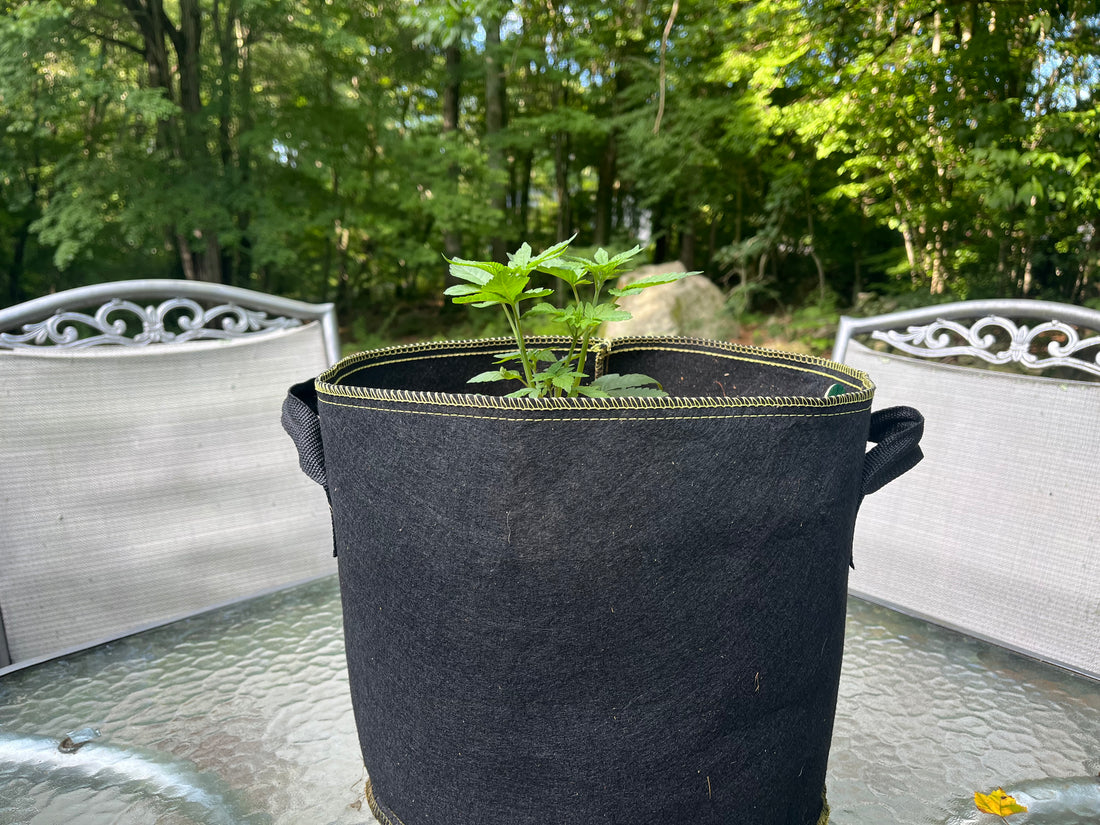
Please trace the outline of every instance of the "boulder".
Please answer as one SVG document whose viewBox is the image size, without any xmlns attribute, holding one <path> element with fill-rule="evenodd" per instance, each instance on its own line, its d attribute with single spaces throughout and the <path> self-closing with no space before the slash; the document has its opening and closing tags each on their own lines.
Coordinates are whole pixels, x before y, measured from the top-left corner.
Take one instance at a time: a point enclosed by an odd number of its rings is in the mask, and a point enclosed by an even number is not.
<svg viewBox="0 0 1100 825">
<path fill-rule="evenodd" d="M 621 307 L 633 315 L 630 320 L 606 324 L 602 333 L 609 337 L 642 336 L 654 335 L 694 337 L 723 340 L 736 335 L 736 323 L 726 310 L 726 298 L 719 287 L 702 275 L 690 275 L 680 281 L 653 287 L 636 294 L 624 296 L 619 299 Z M 620 277 L 618 287 L 650 275 L 686 271 L 682 263 L 676 261 L 667 263 L 643 266 Z"/>
</svg>

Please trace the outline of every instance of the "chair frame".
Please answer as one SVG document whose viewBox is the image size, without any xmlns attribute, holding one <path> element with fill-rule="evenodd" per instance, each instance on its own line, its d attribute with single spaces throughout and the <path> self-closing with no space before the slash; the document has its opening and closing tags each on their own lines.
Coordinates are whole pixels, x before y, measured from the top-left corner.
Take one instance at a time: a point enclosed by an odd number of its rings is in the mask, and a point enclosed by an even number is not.
<svg viewBox="0 0 1100 825">
<path fill-rule="evenodd" d="M 1056 302 L 1024 299 L 989 299 L 949 303 L 861 318 L 841 316 L 832 354 L 833 360 L 843 361 L 850 341 L 857 335 L 870 333 L 872 338 L 886 342 L 893 348 L 910 355 L 925 358 L 938 358 L 964 355 L 977 357 L 994 364 L 1017 363 L 1036 371 L 1053 367 L 1067 367 L 1100 376 L 1100 349 L 1091 361 L 1075 355 L 1093 347 L 1100 348 L 1100 335 L 1082 338 L 1074 326 L 1100 331 L 1100 311 Z M 991 332 L 996 329 L 1008 334 L 1011 342 L 1006 349 L 995 350 L 996 338 Z M 1049 357 L 1040 358 L 1031 351 L 1045 336 L 1053 336 L 1046 347 Z M 1017 325 L 1012 318 L 1044 321 L 1033 327 Z M 956 320 L 970 318 L 979 318 L 967 328 Z M 905 326 L 908 332 L 896 331 Z"/>
<path fill-rule="evenodd" d="M 110 282 L 75 288 L 35 299 L 0 310 L 0 350 L 39 349 L 46 347 L 79 348 L 103 345 L 143 346 L 192 340 L 236 338 L 294 326 L 314 319 L 321 324 L 326 354 L 330 364 L 340 359 L 339 333 L 333 303 L 312 304 L 237 287 L 198 281 L 166 279 L 148 279 Z M 126 319 L 140 321 L 142 332 L 128 336 Z M 165 327 L 168 314 L 181 313 L 176 319 L 180 331 L 174 332 Z M 140 306 L 133 301 L 161 301 L 157 306 Z M 98 305 L 93 314 L 78 311 Z M 95 334 L 80 337 L 81 330 Z"/>
</svg>

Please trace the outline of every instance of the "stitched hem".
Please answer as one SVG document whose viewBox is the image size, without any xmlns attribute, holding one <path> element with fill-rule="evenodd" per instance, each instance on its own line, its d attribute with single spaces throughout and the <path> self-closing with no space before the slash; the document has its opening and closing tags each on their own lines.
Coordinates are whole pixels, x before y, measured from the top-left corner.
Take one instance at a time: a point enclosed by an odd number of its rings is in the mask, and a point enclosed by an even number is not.
<svg viewBox="0 0 1100 825">
<path fill-rule="evenodd" d="M 846 385 L 851 390 L 843 395 L 824 397 L 792 396 L 741 396 L 570 398 L 511 398 L 469 393 L 448 393 L 350 386 L 346 382 L 352 376 L 365 369 L 405 362 L 473 355 L 500 355 L 516 348 L 513 340 L 504 338 L 433 342 L 384 348 L 349 356 L 319 376 L 316 381 L 317 392 L 328 397 L 402 405 L 423 404 L 434 406 L 518 411 L 639 410 L 667 410 L 745 407 L 800 407 L 823 408 L 848 407 L 871 402 L 875 387 L 866 373 L 843 364 L 812 356 L 746 346 L 740 344 L 687 338 L 655 337 L 593 340 L 592 347 L 599 375 L 609 358 L 618 353 L 645 351 L 665 351 L 696 354 L 814 374 Z M 529 346 L 563 349 L 568 340 L 559 337 L 535 337 L 527 339 Z"/>
<path fill-rule="evenodd" d="M 405 823 L 395 814 L 384 807 L 378 800 L 374 793 L 371 780 L 368 778 L 366 785 L 366 797 L 368 805 L 373 815 L 383 825 L 405 825 Z"/>
<path fill-rule="evenodd" d="M 366 783 L 366 799 L 371 812 L 382 825 L 406 825 L 401 819 L 381 805 L 374 793 L 371 781 L 368 779 Z M 829 825 L 830 809 L 827 799 L 827 787 L 822 788 L 822 807 L 816 825 Z"/>
</svg>

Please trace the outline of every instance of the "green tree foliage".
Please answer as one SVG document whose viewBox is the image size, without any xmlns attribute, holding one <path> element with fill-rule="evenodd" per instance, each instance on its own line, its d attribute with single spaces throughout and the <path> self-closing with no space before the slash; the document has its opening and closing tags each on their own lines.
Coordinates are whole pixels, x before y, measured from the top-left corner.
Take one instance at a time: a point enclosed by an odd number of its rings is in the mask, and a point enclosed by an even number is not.
<svg viewBox="0 0 1100 825">
<path fill-rule="evenodd" d="M 1100 9 L 1093 0 L 979 0 L 957 3 L 900 0 L 712 2 L 701 0 L 630 0 L 626 3 L 544 0 L 25 0 L 0 2 L 0 291 L 6 303 L 76 284 L 123 277 L 199 277 L 310 298 L 336 300 L 349 317 L 368 306 L 438 294 L 448 276 L 443 257 L 498 260 L 527 240 L 540 249 L 576 235 L 576 246 L 625 250 L 641 239 L 656 260 L 680 259 L 746 296 L 849 301 L 866 289 L 974 295 L 1045 295 L 1078 302 L 1097 300 L 1100 285 Z"/>
</svg>

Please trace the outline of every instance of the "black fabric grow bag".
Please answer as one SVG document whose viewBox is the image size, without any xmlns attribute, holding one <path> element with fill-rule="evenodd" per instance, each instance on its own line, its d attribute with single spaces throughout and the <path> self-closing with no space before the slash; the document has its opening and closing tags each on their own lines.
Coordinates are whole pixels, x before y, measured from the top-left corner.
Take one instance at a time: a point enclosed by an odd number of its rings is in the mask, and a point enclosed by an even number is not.
<svg viewBox="0 0 1100 825">
<path fill-rule="evenodd" d="M 303 468 L 331 495 L 351 688 L 374 812 L 381 822 L 402 825 L 669 825 L 704 823 L 813 824 L 820 816 L 843 644 L 847 576 L 854 522 L 861 498 L 917 463 L 923 419 L 905 407 L 871 414 L 873 387 L 864 373 L 821 359 L 687 339 L 626 339 L 601 343 L 590 366 L 598 372 L 645 373 L 661 381 L 670 399 L 532 400 L 468 394 L 467 377 L 490 368 L 493 357 L 515 347 L 506 340 L 435 343 L 362 353 L 291 389 L 283 420 L 299 447 Z M 825 397 L 835 383 L 845 394 Z"/>
</svg>

